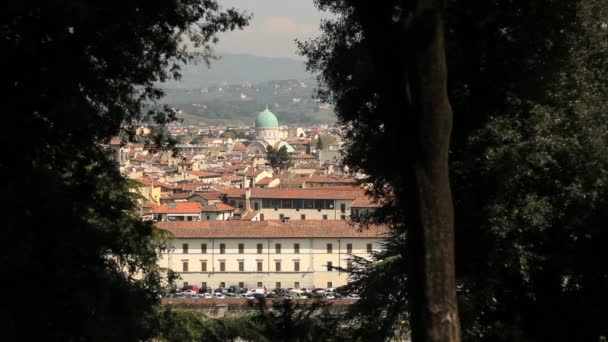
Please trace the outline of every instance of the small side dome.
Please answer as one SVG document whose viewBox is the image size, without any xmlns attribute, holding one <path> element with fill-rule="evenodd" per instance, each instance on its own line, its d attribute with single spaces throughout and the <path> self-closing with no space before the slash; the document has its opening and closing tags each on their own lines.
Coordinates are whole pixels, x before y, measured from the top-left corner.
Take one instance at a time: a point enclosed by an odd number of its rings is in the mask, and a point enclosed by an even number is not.
<svg viewBox="0 0 608 342">
<path fill-rule="evenodd" d="M 270 111 L 269 111 L 267 107 L 263 112 L 260 112 L 256 119 L 255 123 L 255 127 L 258 128 L 279 128 L 278 120 L 275 115 L 275 114 Z"/>
</svg>

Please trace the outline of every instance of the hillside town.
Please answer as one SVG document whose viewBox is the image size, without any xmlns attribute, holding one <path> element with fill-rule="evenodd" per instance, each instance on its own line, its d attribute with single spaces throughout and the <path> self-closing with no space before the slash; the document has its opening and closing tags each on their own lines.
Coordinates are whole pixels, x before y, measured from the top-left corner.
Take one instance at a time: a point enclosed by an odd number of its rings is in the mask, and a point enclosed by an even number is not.
<svg viewBox="0 0 608 342">
<path fill-rule="evenodd" d="M 323 292 L 329 297 L 335 296 L 333 289 L 345 285 L 355 257 L 368 258 L 381 248 L 382 227 L 374 227 L 362 230 L 350 223 L 352 217 L 373 211 L 380 205 L 367 196 L 357 177 L 341 164 L 340 151 L 341 140 L 337 127 L 322 125 L 304 128 L 281 126 L 275 114 L 267 108 L 258 114 L 253 127 L 238 128 L 241 138 L 235 137 L 235 128 L 172 125 L 168 131 L 179 142 L 173 151 L 152 152 L 140 143 L 127 143 L 119 138 L 113 138 L 107 147 L 111 157 L 118 165 L 122 174 L 134 181 L 140 200 L 142 220 L 156 221 L 158 227 L 171 233 L 170 246 L 159 261 L 159 267 L 179 273 L 178 290 L 191 292 L 189 296 L 215 292 L 214 296 L 224 296 L 229 288 L 233 292 L 266 292 L 272 289 L 331 289 Z M 278 167 L 269 161 L 270 151 L 282 151 L 287 155 L 288 162 Z M 136 132 L 143 136 L 150 134 L 150 129 L 143 127 Z"/>
</svg>

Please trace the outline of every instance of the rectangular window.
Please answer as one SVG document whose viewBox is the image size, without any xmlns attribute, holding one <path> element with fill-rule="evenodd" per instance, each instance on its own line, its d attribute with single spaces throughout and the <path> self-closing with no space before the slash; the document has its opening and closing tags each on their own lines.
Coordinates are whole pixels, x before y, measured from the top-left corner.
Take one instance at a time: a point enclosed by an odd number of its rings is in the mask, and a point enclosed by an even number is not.
<svg viewBox="0 0 608 342">
<path fill-rule="evenodd" d="M 220 244 L 220 254 L 225 254 L 225 250 L 226 248 L 225 244 Z"/>
<path fill-rule="evenodd" d="M 263 244 L 257 244 L 257 252 L 258 254 L 262 254 L 263 252 Z"/>
<path fill-rule="evenodd" d="M 333 288 L 333 283 L 331 282 L 327 282 L 327 288 Z"/>
<path fill-rule="evenodd" d="M 207 254 L 207 244 L 201 244 L 201 253 L 203 254 Z"/>
<path fill-rule="evenodd" d="M 257 282 L 257 288 L 262 288 L 263 287 L 263 283 L 261 282 Z"/>
<path fill-rule="evenodd" d="M 280 272 L 281 270 L 281 263 L 282 262 L 279 261 L 275 262 L 275 266 L 276 272 Z"/>
<path fill-rule="evenodd" d="M 201 288 L 204 289 L 208 288 L 207 287 L 207 282 L 202 282 L 201 284 Z"/>
<path fill-rule="evenodd" d="M 260 261 L 258 261 L 257 264 L 257 272 L 262 272 L 263 270 L 263 263 Z"/>
<path fill-rule="evenodd" d="M 332 254 L 333 252 L 333 245 L 331 244 L 327 244 L 327 252 L 328 254 Z"/>
<path fill-rule="evenodd" d="M 294 288 L 296 288 L 296 289 L 300 287 L 300 283 L 298 282 L 294 282 Z"/>
<path fill-rule="evenodd" d="M 295 254 L 299 254 L 300 252 L 300 244 L 296 243 L 295 245 L 294 243 L 294 252 Z"/>
<path fill-rule="evenodd" d="M 283 201 L 282 199 L 281 205 L 282 203 L 281 207 L 284 208 L 291 209 L 292 207 L 292 200 L 288 199 L 284 199 Z"/>
<path fill-rule="evenodd" d="M 348 243 L 350 244 L 347 244 L 347 254 L 352 254 L 352 243 Z"/>
<path fill-rule="evenodd" d="M 352 262 L 351 260 L 347 260 L 347 271 L 351 271 L 352 269 Z"/>
<path fill-rule="evenodd" d="M 225 286 L 225 282 L 220 282 L 220 286 L 218 287 L 223 288 L 227 287 Z"/>
<path fill-rule="evenodd" d="M 327 262 L 327 271 L 329 272 L 333 271 L 333 263 L 331 262 Z"/>
<path fill-rule="evenodd" d="M 294 271 L 299 272 L 300 270 L 300 263 L 299 261 L 295 261 L 294 264 Z"/>
<path fill-rule="evenodd" d="M 202 261 L 201 264 L 201 271 L 203 272 L 207 272 L 207 261 Z"/>
<path fill-rule="evenodd" d="M 183 244 L 182 246 L 183 250 L 183 254 L 188 254 L 188 244 Z"/>
<path fill-rule="evenodd" d="M 281 252 L 281 244 L 275 244 L 275 252 L 276 254 L 280 254 Z"/>
<path fill-rule="evenodd" d="M 306 220 L 306 215 L 305 214 L 301 214 L 301 220 Z"/>
<path fill-rule="evenodd" d="M 276 286 L 277 289 L 281 288 L 281 282 L 276 282 L 275 286 Z"/>
<path fill-rule="evenodd" d="M 187 261 L 184 261 L 182 265 L 182 271 L 184 272 L 188 272 L 188 270 L 189 266 Z"/>
<path fill-rule="evenodd" d="M 225 261 L 220 261 L 220 272 L 225 272 L 226 268 L 226 264 Z"/>
<path fill-rule="evenodd" d="M 244 261 L 239 261 L 239 272 L 243 272 L 244 270 Z"/>
<path fill-rule="evenodd" d="M 189 287 L 188 286 L 188 282 L 183 282 L 183 288 Z"/>
<path fill-rule="evenodd" d="M 259 217 L 260 221 L 264 221 L 264 214 L 262 213 L 260 213 Z"/>
<path fill-rule="evenodd" d="M 346 205 L 345 203 L 341 203 L 340 205 L 340 209 L 341 213 L 345 213 L 346 211 Z"/>
<path fill-rule="evenodd" d="M 371 253 L 373 252 L 372 248 L 372 244 L 370 243 L 371 244 L 367 244 L 367 253 Z"/>
<path fill-rule="evenodd" d="M 327 220 L 328 219 L 328 215 L 325 214 L 321 217 L 323 217 L 323 220 Z"/>
<path fill-rule="evenodd" d="M 239 282 L 238 285 L 239 288 L 244 288 L 244 282 Z"/>
<path fill-rule="evenodd" d="M 303 200 L 303 207 L 309 209 L 313 209 L 314 207 L 314 202 L 315 204 L 314 200 Z"/>
<path fill-rule="evenodd" d="M 238 246 L 239 254 L 243 254 L 244 252 L 244 244 L 239 244 Z"/>
</svg>

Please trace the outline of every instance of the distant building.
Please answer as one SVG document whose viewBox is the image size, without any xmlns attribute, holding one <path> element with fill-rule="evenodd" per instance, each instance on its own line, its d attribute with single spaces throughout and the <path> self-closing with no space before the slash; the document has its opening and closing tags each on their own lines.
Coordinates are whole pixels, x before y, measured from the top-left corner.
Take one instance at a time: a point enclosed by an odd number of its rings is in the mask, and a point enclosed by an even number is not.
<svg viewBox="0 0 608 342">
<path fill-rule="evenodd" d="M 292 153 L 295 151 L 293 147 L 287 143 L 280 140 L 287 137 L 287 132 L 282 132 L 280 129 L 278 120 L 274 113 L 273 114 L 267 107 L 264 111 L 260 112 L 255 121 L 255 128 L 256 140 L 251 143 L 247 148 L 246 155 L 265 155 L 269 146 L 271 146 L 276 149 L 281 149 L 284 145 L 287 149 L 287 152 Z"/>
<path fill-rule="evenodd" d="M 370 258 L 371 254 L 381 248 L 386 229 L 378 226 L 360 230 L 345 221 L 294 221 L 290 222 L 272 221 L 216 221 L 210 220 L 195 222 L 158 222 L 157 226 L 172 233 L 169 249 L 161 255 L 158 266 L 179 272 L 182 283 L 177 285 L 195 285 L 214 288 L 234 286 L 252 288 L 331 288 L 346 285 L 348 278 L 348 273 L 338 271 L 333 267 L 350 268 L 354 257 Z"/>
</svg>

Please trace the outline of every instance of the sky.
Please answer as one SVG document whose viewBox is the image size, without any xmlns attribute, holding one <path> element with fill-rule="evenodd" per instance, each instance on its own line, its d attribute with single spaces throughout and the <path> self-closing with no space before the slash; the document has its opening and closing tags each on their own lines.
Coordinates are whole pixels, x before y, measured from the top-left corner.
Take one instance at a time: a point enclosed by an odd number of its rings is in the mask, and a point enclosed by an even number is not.
<svg viewBox="0 0 608 342">
<path fill-rule="evenodd" d="M 285 57 L 297 59 L 304 59 L 296 53 L 295 39 L 305 40 L 318 36 L 320 19 L 331 17 L 328 13 L 324 13 L 315 8 L 312 0 L 220 0 L 219 2 L 223 8 L 234 7 L 254 15 L 249 26 L 243 30 L 222 33 L 218 36 L 220 40 L 215 50 L 220 54 L 225 53 L 245 53 L 269 57 Z"/>
</svg>

